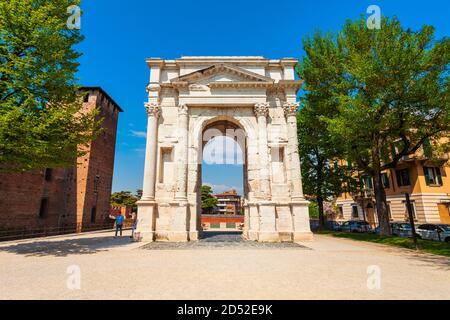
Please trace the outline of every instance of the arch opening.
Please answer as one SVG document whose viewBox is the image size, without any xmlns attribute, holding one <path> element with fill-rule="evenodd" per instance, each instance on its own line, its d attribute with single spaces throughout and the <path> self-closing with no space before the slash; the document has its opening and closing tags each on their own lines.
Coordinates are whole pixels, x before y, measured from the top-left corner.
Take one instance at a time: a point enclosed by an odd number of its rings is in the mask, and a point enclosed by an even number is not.
<svg viewBox="0 0 450 320">
<path fill-rule="evenodd" d="M 247 154 L 247 133 L 236 119 L 220 117 L 208 121 L 203 125 L 199 156 L 201 157 L 198 179 L 202 191 L 198 200 L 198 217 L 200 221 L 200 236 L 205 239 L 213 236 L 226 237 L 240 240 L 245 226 L 244 211 L 244 202 L 248 197 L 247 164 L 246 158 Z"/>
</svg>

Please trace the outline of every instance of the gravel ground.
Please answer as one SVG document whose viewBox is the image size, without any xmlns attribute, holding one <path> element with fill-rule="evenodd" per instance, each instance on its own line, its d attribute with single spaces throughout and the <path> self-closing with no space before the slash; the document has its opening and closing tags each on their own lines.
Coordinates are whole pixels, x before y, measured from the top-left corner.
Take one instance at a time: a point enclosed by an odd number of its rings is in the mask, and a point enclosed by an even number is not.
<svg viewBox="0 0 450 320">
<path fill-rule="evenodd" d="M 450 258 L 421 254 L 407 250 L 325 236 L 316 236 L 315 241 L 299 244 L 262 244 L 242 242 L 234 235 L 211 237 L 197 243 L 181 244 L 158 243 L 147 245 L 131 242 L 129 237 L 114 239 L 109 231 L 79 235 L 0 243 L 0 299 L 256 299 L 450 299 Z M 80 270 L 80 289 L 74 288 L 74 270 Z M 380 275 L 379 288 L 375 277 L 376 273 Z"/>
</svg>

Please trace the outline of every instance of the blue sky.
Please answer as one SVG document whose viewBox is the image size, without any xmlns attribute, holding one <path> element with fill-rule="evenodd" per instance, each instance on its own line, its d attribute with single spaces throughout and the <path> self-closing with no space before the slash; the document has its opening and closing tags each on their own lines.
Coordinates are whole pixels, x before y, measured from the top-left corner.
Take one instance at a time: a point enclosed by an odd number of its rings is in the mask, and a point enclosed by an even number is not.
<svg viewBox="0 0 450 320">
<path fill-rule="evenodd" d="M 145 87 L 148 81 L 149 71 L 143 60 L 148 57 L 171 59 L 186 55 L 260 55 L 269 58 L 295 57 L 299 58 L 303 55 L 301 39 L 319 29 L 323 31 L 337 31 L 347 18 L 356 18 L 365 13 L 368 6 L 374 4 L 380 6 L 383 15 L 399 17 L 403 25 L 418 30 L 424 23 L 436 26 L 438 38 L 450 35 L 450 24 L 448 15 L 450 11 L 450 1 L 446 0 L 375 0 L 315 1 L 305 0 L 249 1 L 243 0 L 213 1 L 198 0 L 194 1 L 114 0 L 82 0 L 81 6 L 83 11 L 81 30 L 86 39 L 76 48 L 84 54 L 80 59 L 79 79 L 81 85 L 102 86 L 121 106 L 125 112 L 120 115 L 117 141 L 113 191 L 126 190 L 134 191 L 142 186 L 145 141 L 146 115 L 143 104 L 146 99 Z M 203 170 L 204 181 L 223 189 L 230 186 L 242 189 L 242 166 L 210 167 Z"/>
</svg>

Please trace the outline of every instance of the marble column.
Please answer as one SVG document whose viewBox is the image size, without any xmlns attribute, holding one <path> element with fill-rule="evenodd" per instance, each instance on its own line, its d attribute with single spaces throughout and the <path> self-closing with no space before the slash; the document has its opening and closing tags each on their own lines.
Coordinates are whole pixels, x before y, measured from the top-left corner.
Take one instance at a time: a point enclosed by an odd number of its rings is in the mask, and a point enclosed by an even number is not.
<svg viewBox="0 0 450 320">
<path fill-rule="evenodd" d="M 254 110 L 258 123 L 258 142 L 260 173 L 260 201 L 258 201 L 257 210 L 257 216 L 255 216 L 255 208 L 250 207 L 250 226 L 249 237 L 252 238 L 256 237 L 256 240 L 263 242 L 275 242 L 279 241 L 279 235 L 276 229 L 276 216 L 275 205 L 271 200 L 270 176 L 268 146 L 268 136 L 267 119 L 269 112 L 269 103 L 256 103 Z M 255 235 L 252 232 L 256 229 L 257 231 Z"/>
<path fill-rule="evenodd" d="M 168 240 L 175 242 L 183 242 L 189 240 L 189 226 L 188 222 L 189 218 L 189 206 L 187 196 L 188 159 L 188 135 L 189 133 L 188 128 L 189 126 L 188 107 L 182 103 L 178 108 L 178 140 L 176 162 L 177 160 L 176 190 L 174 199 L 174 203 L 171 204 L 174 209 L 171 218 L 171 226 L 168 235 Z M 192 230 L 194 234 L 198 231 L 196 230 Z"/>
<path fill-rule="evenodd" d="M 283 107 L 287 122 L 288 146 L 289 161 L 292 183 L 291 198 L 294 200 L 304 200 L 301 176 L 301 170 L 298 147 L 297 119 L 296 116 L 299 106 L 299 102 L 293 102 L 291 103 L 284 103 Z"/>
<path fill-rule="evenodd" d="M 154 241 L 156 203 L 155 200 L 155 190 L 157 162 L 157 151 L 158 139 L 157 135 L 158 131 L 158 119 L 161 111 L 159 105 L 155 103 L 145 103 L 148 116 L 147 139 L 144 171 L 143 194 L 141 199 L 137 203 L 138 207 L 137 222 L 137 227 L 134 236 L 134 241 Z"/>
<path fill-rule="evenodd" d="M 254 108 L 254 111 L 257 118 L 258 126 L 258 146 L 260 170 L 259 169 L 260 177 L 260 197 L 265 200 L 271 200 L 270 184 L 269 165 L 268 142 L 267 123 L 267 119 L 269 112 L 269 103 L 257 103 Z"/>
<path fill-rule="evenodd" d="M 148 116 L 147 137 L 146 150 L 145 161 L 144 176 L 143 191 L 142 200 L 146 201 L 155 199 L 155 192 L 157 156 L 157 138 L 158 120 L 160 113 L 160 108 L 158 104 L 152 103 L 146 103 L 145 105 L 147 112 Z"/>
<path fill-rule="evenodd" d="M 188 125 L 188 106 L 183 104 L 178 107 L 178 144 L 177 167 L 177 188 L 175 198 L 178 201 L 182 201 L 187 202 L 187 188 L 188 166 L 188 154 L 189 150 L 188 141 L 188 136 L 189 132 Z"/>
<path fill-rule="evenodd" d="M 297 121 L 296 116 L 299 106 L 299 102 L 285 102 L 283 107 L 287 122 L 288 143 L 289 165 L 291 180 L 291 204 L 293 227 L 293 240 L 296 242 L 309 240 L 313 240 L 313 234 L 311 233 L 310 226 L 309 210 L 308 208 L 309 202 L 305 200 L 302 185 L 300 160 L 298 148 Z"/>
</svg>

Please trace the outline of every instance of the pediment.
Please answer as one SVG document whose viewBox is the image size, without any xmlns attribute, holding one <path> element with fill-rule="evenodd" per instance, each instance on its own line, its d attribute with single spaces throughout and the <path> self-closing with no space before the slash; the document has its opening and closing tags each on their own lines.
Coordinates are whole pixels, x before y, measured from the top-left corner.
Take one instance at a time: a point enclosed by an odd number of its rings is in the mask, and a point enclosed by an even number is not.
<svg viewBox="0 0 450 320">
<path fill-rule="evenodd" d="M 172 83 L 199 84 L 197 85 L 208 85 L 212 83 L 218 84 L 223 83 L 252 83 L 269 84 L 274 83 L 274 80 L 268 77 L 246 70 L 242 68 L 225 64 L 217 64 L 207 68 L 193 72 L 171 80 Z"/>
</svg>

